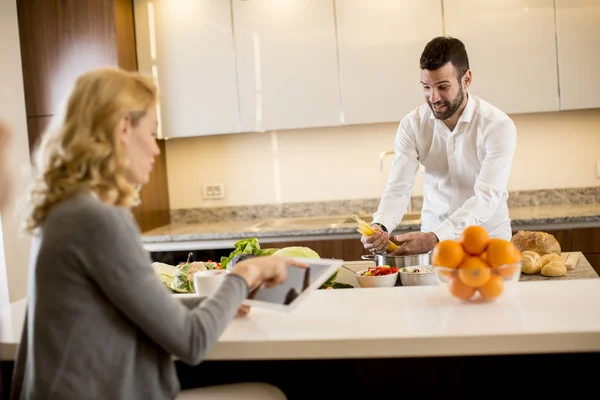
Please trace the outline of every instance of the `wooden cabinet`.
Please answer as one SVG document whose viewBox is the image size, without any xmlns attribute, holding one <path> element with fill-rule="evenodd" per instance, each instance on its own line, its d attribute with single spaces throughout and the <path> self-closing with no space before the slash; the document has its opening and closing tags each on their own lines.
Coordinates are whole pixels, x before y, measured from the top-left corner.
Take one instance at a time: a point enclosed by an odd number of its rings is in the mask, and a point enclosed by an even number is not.
<svg viewBox="0 0 600 400">
<path fill-rule="evenodd" d="M 132 0 L 19 0 L 17 4 L 28 129 L 30 151 L 34 149 L 41 136 L 51 122 L 54 116 L 58 115 L 77 78 L 82 74 L 92 69 L 109 66 L 132 70 L 137 70 L 137 60 L 135 52 L 135 35 Z M 140 193 L 142 204 L 133 210 L 142 232 L 170 223 L 170 217 L 164 145 L 161 141 L 162 154 L 157 160 L 149 182 L 143 187 Z"/>
<path fill-rule="evenodd" d="M 313 0 L 255 0 L 249 1 L 233 0 L 233 13 L 242 131 L 254 131 L 288 129 L 340 125 L 341 106 L 339 92 L 334 13 L 333 1 Z"/>
<path fill-rule="evenodd" d="M 419 59 L 425 45 L 432 37 L 443 35 L 442 9 L 440 0 L 407 1 L 371 0 L 335 0 L 338 43 L 340 80 L 344 119 L 346 124 L 357 124 L 391 122 L 399 121 L 403 116 L 424 102 L 419 77 Z"/>
<path fill-rule="evenodd" d="M 445 34 L 462 39 L 465 44 L 470 60 L 473 76 L 473 82 L 470 91 L 509 114 L 554 111 L 559 111 L 559 100 L 553 0 L 516 0 L 508 2 L 504 0 L 443 0 L 445 27 Z M 588 63 L 590 69 L 595 67 L 595 63 Z"/>
<path fill-rule="evenodd" d="M 600 107 L 600 78 L 597 72 L 600 61 L 600 0 L 556 0 L 556 25 L 558 58 L 561 99 L 561 110 L 568 110 Z"/>
<path fill-rule="evenodd" d="M 161 104 L 161 129 L 163 137 L 174 138 L 239 132 L 239 107 L 237 89 L 231 8 L 229 1 L 217 0 L 188 1 L 156 0 L 135 0 L 135 17 L 138 55 L 141 72 L 154 76 L 159 81 Z"/>
</svg>

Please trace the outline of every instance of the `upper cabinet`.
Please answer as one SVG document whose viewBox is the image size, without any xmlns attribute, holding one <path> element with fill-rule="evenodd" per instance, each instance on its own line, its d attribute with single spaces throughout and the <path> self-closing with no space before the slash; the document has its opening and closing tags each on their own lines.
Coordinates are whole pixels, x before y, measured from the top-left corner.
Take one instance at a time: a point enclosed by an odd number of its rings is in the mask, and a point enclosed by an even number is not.
<svg viewBox="0 0 600 400">
<path fill-rule="evenodd" d="M 459 38 L 465 43 L 470 59 L 473 81 L 470 91 L 508 113 L 524 113 L 554 111 L 559 111 L 559 100 L 554 13 L 553 0 L 443 0 L 446 34 Z"/>
<path fill-rule="evenodd" d="M 556 16 L 561 102 L 561 109 L 566 110 L 600 107 L 600 77 L 598 73 L 600 62 L 600 0 L 556 0 Z"/>
<path fill-rule="evenodd" d="M 470 91 L 509 114 L 543 112 L 600 107 L 600 79 L 595 73 L 600 60 L 600 0 L 204 0 L 135 0 L 136 40 L 139 70 L 153 75 L 159 84 L 162 137 L 179 137 L 376 123 L 395 122 L 424 102 L 420 81 L 419 59 L 425 45 L 436 36 L 446 35 L 460 38 L 467 46 L 473 77 Z M 36 105 L 28 99 L 28 108 Z"/>
<path fill-rule="evenodd" d="M 184 137 L 239 132 L 239 108 L 237 92 L 232 20 L 230 2 L 221 0 L 183 1 L 159 0 L 135 0 L 135 11 L 139 69 L 143 72 L 154 75 L 159 84 L 161 117 L 160 125 L 163 137 Z"/>
<path fill-rule="evenodd" d="M 335 0 L 339 51 L 339 64 L 343 111 L 346 124 L 361 124 L 399 121 L 403 116 L 424 102 L 420 80 L 419 59 L 425 45 L 430 39 L 443 34 L 442 8 L 440 0 L 402 1 L 378 0 Z"/>
<path fill-rule="evenodd" d="M 333 1 L 329 0 L 232 0 L 242 132 L 341 125 L 341 109 L 336 50 L 336 43 Z"/>
</svg>

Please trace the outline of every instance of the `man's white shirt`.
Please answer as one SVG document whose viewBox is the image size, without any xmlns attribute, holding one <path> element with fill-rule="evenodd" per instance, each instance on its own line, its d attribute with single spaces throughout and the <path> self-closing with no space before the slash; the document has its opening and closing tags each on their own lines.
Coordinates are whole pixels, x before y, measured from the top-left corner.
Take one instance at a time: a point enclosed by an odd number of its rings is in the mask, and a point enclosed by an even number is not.
<svg viewBox="0 0 600 400">
<path fill-rule="evenodd" d="M 421 231 L 434 232 L 440 241 L 447 239 L 457 239 L 465 228 L 471 225 L 482 225 L 491 236 L 510 240 L 512 233 L 507 203 L 508 195 L 507 186 L 516 145 L 516 128 L 513 122 L 503 111 L 469 93 L 467 103 L 454 130 L 450 131 L 442 121 L 435 118 L 429 106 L 424 104 L 405 116 L 400 122 L 395 140 L 395 154 L 388 181 L 377 211 L 373 217 L 373 222 L 382 223 L 390 233 L 397 227 L 407 209 L 410 191 L 413 187 L 417 170 L 422 164 L 423 192 L 423 205 L 421 213 Z"/>
</svg>

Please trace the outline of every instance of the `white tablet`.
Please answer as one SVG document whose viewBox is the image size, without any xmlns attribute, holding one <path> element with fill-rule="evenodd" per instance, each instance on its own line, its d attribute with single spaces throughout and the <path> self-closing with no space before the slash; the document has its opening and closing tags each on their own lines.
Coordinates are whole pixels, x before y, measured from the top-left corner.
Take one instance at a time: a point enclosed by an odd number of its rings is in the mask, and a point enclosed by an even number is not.
<svg viewBox="0 0 600 400">
<path fill-rule="evenodd" d="M 302 268 L 294 266 L 288 267 L 287 274 L 287 280 L 281 284 L 271 288 L 260 287 L 252 291 L 243 303 L 251 306 L 264 307 L 281 311 L 288 312 L 292 310 L 300 304 L 312 291 L 317 289 L 331 277 L 343 264 L 343 260 L 333 259 L 293 258 L 303 263 L 309 265 L 309 268 Z"/>
</svg>

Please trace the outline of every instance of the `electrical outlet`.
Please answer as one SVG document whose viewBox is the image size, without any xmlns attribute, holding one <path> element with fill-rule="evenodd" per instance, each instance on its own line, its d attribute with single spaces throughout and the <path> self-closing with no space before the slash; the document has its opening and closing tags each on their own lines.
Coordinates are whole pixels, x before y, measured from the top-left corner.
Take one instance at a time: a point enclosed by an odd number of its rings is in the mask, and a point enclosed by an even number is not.
<svg viewBox="0 0 600 400">
<path fill-rule="evenodd" d="M 203 198 L 208 200 L 213 199 L 223 199 L 225 196 L 225 188 L 223 183 L 220 183 L 216 184 L 207 184 L 203 185 Z"/>
<path fill-rule="evenodd" d="M 597 163 L 597 169 L 596 174 L 597 172 L 597 178 L 599 178 L 600 180 L 600 160 L 598 160 Z"/>
</svg>

